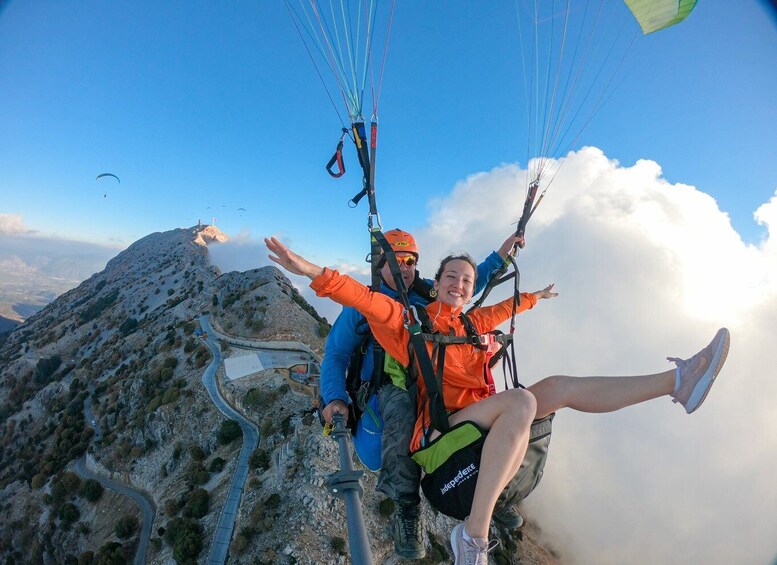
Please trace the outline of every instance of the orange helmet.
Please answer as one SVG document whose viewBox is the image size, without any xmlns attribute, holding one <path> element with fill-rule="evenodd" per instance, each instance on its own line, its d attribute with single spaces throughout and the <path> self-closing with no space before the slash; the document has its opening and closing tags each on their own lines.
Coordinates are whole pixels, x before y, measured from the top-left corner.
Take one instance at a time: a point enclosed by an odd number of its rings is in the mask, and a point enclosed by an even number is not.
<svg viewBox="0 0 777 565">
<path fill-rule="evenodd" d="M 392 229 L 392 230 L 385 232 L 384 235 L 391 247 L 396 252 L 404 252 L 411 253 L 418 258 L 419 256 L 418 248 L 414 237 L 409 233 L 399 229 Z"/>
</svg>

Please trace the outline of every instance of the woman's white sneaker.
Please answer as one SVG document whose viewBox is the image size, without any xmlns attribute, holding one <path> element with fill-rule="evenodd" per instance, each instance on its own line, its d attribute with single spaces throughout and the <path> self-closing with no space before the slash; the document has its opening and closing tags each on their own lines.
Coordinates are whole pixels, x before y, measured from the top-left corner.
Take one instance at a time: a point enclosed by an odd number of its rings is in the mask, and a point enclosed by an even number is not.
<svg viewBox="0 0 777 565">
<path fill-rule="evenodd" d="M 728 329 L 722 327 L 717 333 L 709 345 L 687 360 L 669 357 L 668 360 L 677 363 L 677 383 L 673 396 L 673 402 L 682 404 L 688 414 L 696 410 L 705 399 L 717 375 L 725 362 L 728 353 L 730 342 L 730 334 Z"/>
</svg>

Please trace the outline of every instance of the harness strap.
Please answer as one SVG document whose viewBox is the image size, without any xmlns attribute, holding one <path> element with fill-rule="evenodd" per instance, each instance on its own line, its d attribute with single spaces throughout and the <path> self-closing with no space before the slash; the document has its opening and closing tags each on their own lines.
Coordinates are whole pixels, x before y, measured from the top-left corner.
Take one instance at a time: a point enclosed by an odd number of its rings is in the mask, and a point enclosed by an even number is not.
<svg viewBox="0 0 777 565">
<path fill-rule="evenodd" d="M 446 335 L 438 333 L 421 333 L 425 340 L 432 342 L 449 345 L 454 344 L 467 344 L 472 345 L 482 350 L 487 350 L 498 344 L 509 344 L 513 338 L 508 334 L 497 334 L 489 332 L 485 334 L 477 334 L 464 336 L 450 335 Z"/>
<path fill-rule="evenodd" d="M 435 378 L 440 392 L 442 392 L 443 384 L 443 372 L 446 350 L 446 345 L 436 344 L 433 346 L 432 357 L 432 361 L 436 368 Z"/>
<path fill-rule="evenodd" d="M 530 184 L 521 217 L 516 230 L 516 236 L 523 236 L 525 233 L 525 229 L 528 222 L 542 199 L 544 193 L 540 196 L 540 200 L 535 203 L 536 194 L 539 187 L 539 180 L 537 179 Z"/>
<path fill-rule="evenodd" d="M 441 386 L 438 386 L 437 376 L 426 348 L 426 343 L 420 332 L 410 332 L 410 344 L 414 352 L 414 356 L 426 387 L 428 402 L 426 409 L 428 409 L 432 427 L 442 432 L 448 431 L 449 427 L 447 412 L 444 402 Z M 442 377 L 442 366 L 438 364 L 440 371 L 440 380 Z"/>
<path fill-rule="evenodd" d="M 352 127 L 354 142 L 356 146 L 359 163 L 363 171 L 363 189 L 353 197 L 349 202 L 349 206 L 356 207 L 361 199 L 365 196 L 369 194 L 370 206 L 370 214 L 377 214 L 374 196 L 374 188 L 372 184 L 374 177 L 371 168 L 370 155 L 367 148 L 367 143 L 365 129 L 363 121 L 353 122 Z"/>
<path fill-rule="evenodd" d="M 491 359 L 494 357 L 495 351 L 489 349 L 486 353 L 486 361 L 483 366 L 483 372 L 484 380 L 488 387 L 490 397 L 496 394 L 496 390 L 493 375 L 491 369 Z"/>
<path fill-rule="evenodd" d="M 518 297 L 518 270 L 512 257 L 516 250 L 515 245 L 507 259 L 497 271 L 493 273 L 486 286 L 478 299 L 473 305 L 470 311 L 482 305 L 486 298 L 494 287 L 516 275 L 515 296 Z M 542 200 L 544 196 L 545 192 L 543 191 L 537 200 L 537 193 L 539 186 L 539 178 L 530 184 L 524 204 L 521 217 L 518 223 L 515 234 L 517 236 L 524 236 L 526 227 L 531 217 Z M 509 263 L 512 263 L 515 269 L 515 274 L 505 276 Z"/>
<path fill-rule="evenodd" d="M 371 121 L 370 146 L 370 165 L 368 186 L 371 192 L 371 208 L 374 207 L 374 192 L 375 186 L 374 182 L 375 178 L 377 142 L 377 134 L 378 127 L 377 118 L 373 117 Z"/>
<path fill-rule="evenodd" d="M 431 328 L 426 309 L 417 309 L 412 306 L 405 310 L 405 326 L 409 333 L 409 346 L 410 368 L 417 366 L 425 385 L 427 394 L 427 405 L 423 408 L 428 412 L 432 427 L 442 433 L 449 429 L 448 415 L 444 402 L 442 391 L 442 366 L 438 360 L 439 376 L 439 381 L 426 345 L 425 333 L 428 334 Z M 433 357 L 439 359 L 438 344 L 434 344 L 432 350 Z"/>
</svg>

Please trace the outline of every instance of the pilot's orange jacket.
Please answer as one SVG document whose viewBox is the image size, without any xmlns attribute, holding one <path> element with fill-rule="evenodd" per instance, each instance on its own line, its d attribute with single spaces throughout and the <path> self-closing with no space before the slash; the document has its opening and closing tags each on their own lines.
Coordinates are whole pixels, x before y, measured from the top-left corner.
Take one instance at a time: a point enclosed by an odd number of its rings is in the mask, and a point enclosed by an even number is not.
<svg viewBox="0 0 777 565">
<path fill-rule="evenodd" d="M 328 297 L 340 304 L 353 307 L 365 316 L 376 339 L 388 354 L 405 366 L 409 365 L 409 334 L 404 326 L 402 305 L 393 299 L 380 293 L 373 293 L 367 287 L 346 275 L 342 275 L 334 270 L 327 269 L 309 285 L 321 297 Z M 489 396 L 489 388 L 484 379 L 483 367 L 486 360 L 486 352 L 468 344 L 447 345 L 444 365 L 443 382 L 443 395 L 446 408 L 451 412 L 458 410 Z M 436 300 L 425 308 L 435 331 L 448 335 L 467 336 L 466 330 L 459 316 L 461 308 L 455 308 Z M 493 305 L 479 308 L 467 314 L 478 332 L 482 334 L 492 330 L 511 317 L 513 297 Z M 423 379 L 418 378 L 419 410 L 410 450 L 418 449 L 424 431 L 429 425 L 428 411 L 424 410 L 427 396 Z M 531 308 L 537 303 L 537 297 L 532 293 L 522 293 L 518 313 Z M 431 355 L 432 343 L 426 343 Z"/>
</svg>

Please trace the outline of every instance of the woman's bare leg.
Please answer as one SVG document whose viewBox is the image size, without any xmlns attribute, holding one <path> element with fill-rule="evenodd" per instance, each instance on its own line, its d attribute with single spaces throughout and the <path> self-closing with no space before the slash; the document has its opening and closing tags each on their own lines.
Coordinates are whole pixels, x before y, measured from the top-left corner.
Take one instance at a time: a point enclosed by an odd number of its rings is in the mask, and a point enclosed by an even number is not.
<svg viewBox="0 0 777 565">
<path fill-rule="evenodd" d="M 536 407 L 534 397 L 524 389 L 510 389 L 475 403 L 457 412 L 450 417 L 450 424 L 454 425 L 466 420 L 472 421 L 489 431 L 484 444 L 473 502 L 466 528 L 468 536 L 487 539 L 492 512 L 499 495 L 518 470 L 526 452 L 530 433 L 530 427 L 535 415 Z"/>
<path fill-rule="evenodd" d="M 687 360 L 670 357 L 666 358 L 676 363 L 678 368 L 655 374 L 627 377 L 585 377 L 551 376 L 527 388 L 537 399 L 537 417 L 543 417 L 564 407 L 569 407 L 580 411 L 597 413 L 614 411 L 655 398 L 669 394 L 690 413 L 696 410 L 704 400 L 726 359 L 730 343 L 730 334 L 727 328 L 720 328 L 709 344 Z"/>
<path fill-rule="evenodd" d="M 470 419 L 489 431 L 484 445 L 474 498 L 466 529 L 468 536 L 487 539 L 491 516 L 499 494 L 519 469 L 527 448 L 532 421 L 565 407 L 587 412 L 609 412 L 665 395 L 671 394 L 690 412 L 698 408 L 727 357 L 730 339 L 728 329 L 721 328 L 708 346 L 687 360 L 668 358 L 677 363 L 678 368 L 655 374 L 623 377 L 581 377 L 555 376 L 546 378 L 525 390 L 511 389 L 487 398 L 469 406 L 452 415 L 449 422 L 453 425 Z"/>
<path fill-rule="evenodd" d="M 676 380 L 676 369 L 670 370 L 652 375 L 607 377 L 594 376 L 590 377 L 550 376 L 528 387 L 537 400 L 537 419 L 563 408 L 568 407 L 579 411 L 592 413 L 611 412 L 658 397 L 671 394 L 675 390 Z"/>
</svg>

